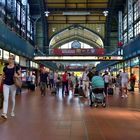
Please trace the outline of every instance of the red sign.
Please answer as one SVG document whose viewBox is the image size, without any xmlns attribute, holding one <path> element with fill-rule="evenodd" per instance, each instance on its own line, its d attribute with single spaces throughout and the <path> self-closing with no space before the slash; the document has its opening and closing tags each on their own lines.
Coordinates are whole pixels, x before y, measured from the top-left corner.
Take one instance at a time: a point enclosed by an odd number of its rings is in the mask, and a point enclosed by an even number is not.
<svg viewBox="0 0 140 140">
<path fill-rule="evenodd" d="M 67 70 L 85 70 L 86 66 L 70 66 L 68 65 L 64 68 Z"/>
<path fill-rule="evenodd" d="M 118 42 L 118 47 L 119 47 L 123 46 L 123 42 Z"/>
<path fill-rule="evenodd" d="M 52 50 L 52 54 L 55 55 L 103 55 L 104 53 L 104 49 L 103 48 L 99 48 L 87 49 L 80 49 L 82 48 L 78 49 L 60 49 L 56 48 Z"/>
</svg>

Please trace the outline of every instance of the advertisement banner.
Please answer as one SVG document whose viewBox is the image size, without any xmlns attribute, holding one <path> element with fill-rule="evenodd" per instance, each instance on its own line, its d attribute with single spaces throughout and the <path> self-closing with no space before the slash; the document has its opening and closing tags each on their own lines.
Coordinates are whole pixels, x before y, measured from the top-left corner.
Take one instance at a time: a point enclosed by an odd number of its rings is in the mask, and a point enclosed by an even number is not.
<svg viewBox="0 0 140 140">
<path fill-rule="evenodd" d="M 65 68 L 66 70 L 70 70 L 77 71 L 77 70 L 84 71 L 86 67 L 87 66 L 74 66 L 66 65 Z"/>
<path fill-rule="evenodd" d="M 56 48 L 52 50 L 52 54 L 55 55 L 103 55 L 104 53 L 104 49 L 103 48 L 99 48 L 87 49 L 60 49 Z"/>
</svg>

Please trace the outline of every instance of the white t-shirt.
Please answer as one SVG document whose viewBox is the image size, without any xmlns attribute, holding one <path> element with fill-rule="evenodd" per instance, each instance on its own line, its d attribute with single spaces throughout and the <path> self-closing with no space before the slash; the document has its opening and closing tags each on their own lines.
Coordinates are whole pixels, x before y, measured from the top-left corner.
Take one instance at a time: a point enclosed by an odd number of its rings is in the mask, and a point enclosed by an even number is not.
<svg viewBox="0 0 140 140">
<path fill-rule="evenodd" d="M 105 83 L 109 83 L 109 79 L 110 79 L 109 75 L 105 75 L 104 77 L 104 81 Z"/>
<path fill-rule="evenodd" d="M 128 82 L 128 73 L 124 72 L 123 72 L 120 74 L 121 78 L 121 82 L 125 83 Z"/>
<path fill-rule="evenodd" d="M 58 73 L 54 73 L 54 81 L 56 81 L 58 77 Z"/>
<path fill-rule="evenodd" d="M 89 81 L 89 79 L 87 75 L 89 73 L 85 72 L 84 72 L 82 77 L 83 81 Z"/>
<path fill-rule="evenodd" d="M 34 76 L 36 75 L 32 75 L 32 83 L 35 84 L 36 77 Z"/>
</svg>

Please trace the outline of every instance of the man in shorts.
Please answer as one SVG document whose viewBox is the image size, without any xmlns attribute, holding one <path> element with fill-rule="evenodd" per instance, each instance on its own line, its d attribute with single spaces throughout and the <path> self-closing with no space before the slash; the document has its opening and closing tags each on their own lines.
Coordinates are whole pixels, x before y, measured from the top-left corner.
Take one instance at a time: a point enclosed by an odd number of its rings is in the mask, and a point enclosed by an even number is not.
<svg viewBox="0 0 140 140">
<path fill-rule="evenodd" d="M 128 73 L 124 71 L 126 70 L 124 68 L 123 71 L 120 75 L 121 76 L 121 80 L 122 92 L 122 98 L 127 98 L 128 97 L 127 92 L 128 82 L 129 78 L 128 77 Z"/>
</svg>

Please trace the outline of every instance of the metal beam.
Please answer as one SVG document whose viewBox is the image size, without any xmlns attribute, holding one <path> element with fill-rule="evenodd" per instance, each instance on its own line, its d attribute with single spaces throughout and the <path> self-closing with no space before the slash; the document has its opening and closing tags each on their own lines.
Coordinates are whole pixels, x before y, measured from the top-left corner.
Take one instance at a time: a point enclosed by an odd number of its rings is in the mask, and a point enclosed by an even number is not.
<svg viewBox="0 0 140 140">
<path fill-rule="evenodd" d="M 43 28 L 42 26 L 43 32 L 43 53 L 46 53 L 46 46 L 48 46 L 48 41 L 47 37 L 48 33 L 48 25 L 45 15 L 45 9 L 46 9 L 45 5 L 44 0 L 39 0 L 41 13 L 42 24 Z"/>
<path fill-rule="evenodd" d="M 80 2 L 68 2 L 65 4 L 86 4 L 84 5 L 89 4 L 89 5 L 92 4 L 96 4 L 94 5 L 98 4 L 102 4 L 100 5 L 105 4 L 109 3 L 107 2 L 102 2 L 104 1 L 99 2 L 95 1 L 97 2 L 93 1 L 89 2 L 91 1 L 86 2 L 88 1 L 84 2 L 78 1 Z M 55 4 L 53 5 L 57 4 L 61 4 L 59 5 L 64 4 L 66 3 L 64 2 L 54 2 L 56 3 L 52 2 L 46 2 L 44 3 L 48 5 L 49 4 Z"/>
<path fill-rule="evenodd" d="M 61 11 L 65 12 L 63 11 L 104 11 L 109 9 L 107 8 L 53 8 L 49 7 L 46 9 L 50 12 L 57 11 L 61 12 Z"/>
</svg>

